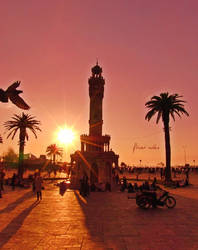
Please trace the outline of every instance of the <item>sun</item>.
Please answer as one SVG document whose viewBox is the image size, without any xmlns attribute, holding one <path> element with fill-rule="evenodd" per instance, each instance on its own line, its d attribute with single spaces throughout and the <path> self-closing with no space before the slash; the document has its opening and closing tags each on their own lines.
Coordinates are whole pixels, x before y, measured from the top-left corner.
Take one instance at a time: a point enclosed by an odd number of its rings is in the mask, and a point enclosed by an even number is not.
<svg viewBox="0 0 198 250">
<path fill-rule="evenodd" d="M 58 132 L 57 133 L 57 138 L 60 143 L 65 144 L 69 144 L 73 143 L 73 142 L 75 138 L 75 133 L 71 128 L 63 127 L 65 128 L 60 128 Z"/>
</svg>

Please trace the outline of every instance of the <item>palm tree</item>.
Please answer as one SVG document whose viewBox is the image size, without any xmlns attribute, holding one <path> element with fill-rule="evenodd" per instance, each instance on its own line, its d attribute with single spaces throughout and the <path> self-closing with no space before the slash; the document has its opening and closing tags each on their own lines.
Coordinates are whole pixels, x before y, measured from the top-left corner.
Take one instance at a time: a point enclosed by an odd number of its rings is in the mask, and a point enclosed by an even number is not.
<svg viewBox="0 0 198 250">
<path fill-rule="evenodd" d="M 52 144 L 48 146 L 46 150 L 47 154 L 47 156 L 52 156 L 53 158 L 53 162 L 55 165 L 56 160 L 56 156 L 62 156 L 63 151 L 62 148 L 58 147 L 56 144 Z"/>
<path fill-rule="evenodd" d="M 41 131 L 40 127 L 39 129 L 40 121 L 36 120 L 35 117 L 28 114 L 21 113 L 23 114 L 19 115 L 14 114 L 14 115 L 12 118 L 13 120 L 8 121 L 4 123 L 4 125 L 7 131 L 10 131 L 7 137 L 8 139 L 11 135 L 12 136 L 11 139 L 13 140 L 18 130 L 19 132 L 19 157 L 18 174 L 20 178 L 23 178 L 23 164 L 24 154 L 25 140 L 28 140 L 29 138 L 27 131 L 28 128 L 34 135 L 36 139 L 37 138 L 36 131 Z"/>
<path fill-rule="evenodd" d="M 0 137 L 0 143 L 3 143 L 3 140 L 1 134 Z"/>
<path fill-rule="evenodd" d="M 146 102 L 145 106 L 149 109 L 149 112 L 146 114 L 145 119 L 149 121 L 155 114 L 157 114 L 157 118 L 156 122 L 157 124 L 161 118 L 164 126 L 165 138 L 166 163 L 165 179 L 167 183 L 171 181 L 171 156 L 170 135 L 170 129 L 169 124 L 170 116 L 172 117 L 175 122 L 175 114 L 176 114 L 180 117 L 184 114 L 188 116 L 189 116 L 188 112 L 184 109 L 184 104 L 182 104 L 186 102 L 178 98 L 182 97 L 177 94 L 169 95 L 169 93 L 161 93 L 160 96 L 153 96 L 150 101 Z"/>
</svg>

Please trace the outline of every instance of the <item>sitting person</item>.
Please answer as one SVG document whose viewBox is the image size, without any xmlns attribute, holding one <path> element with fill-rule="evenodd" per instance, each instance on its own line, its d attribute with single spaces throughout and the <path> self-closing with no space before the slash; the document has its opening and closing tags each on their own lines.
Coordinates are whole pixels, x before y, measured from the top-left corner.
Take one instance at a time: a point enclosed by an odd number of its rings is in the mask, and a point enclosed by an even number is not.
<svg viewBox="0 0 198 250">
<path fill-rule="evenodd" d="M 95 183 L 96 189 L 96 190 L 100 192 L 104 192 L 105 190 L 105 184 L 103 183 Z"/>
<path fill-rule="evenodd" d="M 156 177 L 155 177 L 151 185 L 152 189 L 156 190 L 155 189 L 157 188 L 156 184 L 157 180 Z"/>
<path fill-rule="evenodd" d="M 92 183 L 90 187 L 90 191 L 93 192 L 97 191 L 96 190 L 96 187 L 94 183 Z"/>
<path fill-rule="evenodd" d="M 134 188 L 132 184 L 133 183 L 129 183 L 128 188 L 128 193 L 133 193 L 134 192 Z"/>
<path fill-rule="evenodd" d="M 179 181 L 176 182 L 176 187 L 184 187 L 188 185 L 189 185 L 188 181 L 186 178 L 185 180 Z"/>
<path fill-rule="evenodd" d="M 145 181 L 142 186 L 143 190 L 150 190 L 149 182 L 147 181 Z"/>
<path fill-rule="evenodd" d="M 105 191 L 110 191 L 111 193 L 111 184 L 108 182 L 106 182 L 105 187 Z"/>
</svg>

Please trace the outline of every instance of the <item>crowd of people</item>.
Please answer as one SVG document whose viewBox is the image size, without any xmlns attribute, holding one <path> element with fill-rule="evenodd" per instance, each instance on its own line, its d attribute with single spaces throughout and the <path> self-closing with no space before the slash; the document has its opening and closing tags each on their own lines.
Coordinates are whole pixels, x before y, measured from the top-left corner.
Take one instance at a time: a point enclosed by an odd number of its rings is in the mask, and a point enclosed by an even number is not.
<svg viewBox="0 0 198 250">
<path fill-rule="evenodd" d="M 152 191 L 157 189 L 157 181 L 156 176 L 154 179 L 152 183 L 150 185 L 148 181 L 144 181 L 142 184 L 138 185 L 136 181 L 133 185 L 131 182 L 129 184 L 125 176 L 121 179 L 121 182 L 120 191 L 124 192 L 126 189 L 128 192 L 129 193 L 133 193 L 135 192 L 147 190 L 148 191 Z"/>
<path fill-rule="evenodd" d="M 124 174 L 126 173 L 131 174 L 132 177 L 133 173 L 135 175 L 139 175 L 144 173 L 151 174 L 158 174 L 163 178 L 165 174 L 165 167 L 143 167 L 129 166 L 125 165 L 119 167 L 119 172 L 120 174 Z M 176 177 L 177 175 L 186 174 L 186 172 L 191 172 L 198 173 L 198 168 L 197 166 L 193 166 L 193 167 L 188 164 L 184 165 L 186 166 L 176 167 L 171 167 L 171 172 L 172 170 L 173 177 Z"/>
<path fill-rule="evenodd" d="M 157 181 L 156 176 L 160 176 L 163 181 L 165 174 L 165 168 L 159 167 L 133 167 L 124 165 L 118 168 L 112 168 L 112 179 L 113 183 L 120 186 L 120 191 L 128 190 L 129 193 L 135 192 L 139 190 L 145 190 L 154 189 Z M 85 197 L 89 196 L 90 192 L 101 191 L 111 191 L 111 183 L 108 182 L 104 183 L 94 183 L 90 184 L 87 176 L 85 175 L 80 181 L 80 194 Z M 13 173 L 12 177 L 5 180 L 5 172 L 3 168 L 0 169 L 0 198 L 2 198 L 2 191 L 4 191 L 4 185 L 5 183 L 11 186 L 13 191 L 17 185 L 18 186 L 25 187 L 25 183 L 23 179 L 22 181 L 17 174 Z M 189 172 L 198 172 L 198 168 L 193 167 L 193 168 L 188 165 L 184 166 L 186 167 L 180 168 L 172 168 L 172 176 L 177 177 L 178 175 L 182 175 L 186 177 L 183 182 L 179 181 L 175 182 L 177 187 L 184 186 L 189 184 Z M 39 171 L 36 171 L 34 174 L 29 176 L 29 183 L 32 183 L 33 190 L 36 194 L 37 200 L 42 200 L 42 193 L 43 181 Z M 147 181 L 138 186 L 137 182 L 133 183 L 128 183 L 127 179 L 135 179 L 134 178 L 138 181 L 138 176 L 145 173 L 148 174 L 152 174 L 154 179 L 152 185 Z M 55 169 L 54 174 L 56 178 L 56 171 Z M 127 176 L 127 178 L 125 177 L 125 173 Z"/>
</svg>

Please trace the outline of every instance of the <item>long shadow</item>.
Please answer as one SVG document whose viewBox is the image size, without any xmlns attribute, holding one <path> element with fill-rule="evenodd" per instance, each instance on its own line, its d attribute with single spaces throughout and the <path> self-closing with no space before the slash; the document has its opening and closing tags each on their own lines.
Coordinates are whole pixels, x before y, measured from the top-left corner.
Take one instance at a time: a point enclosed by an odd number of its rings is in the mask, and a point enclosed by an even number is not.
<svg viewBox="0 0 198 250">
<path fill-rule="evenodd" d="M 17 232 L 22 225 L 25 219 L 29 214 L 32 210 L 33 209 L 40 203 L 36 201 L 37 202 L 35 202 L 27 208 L 25 209 L 16 217 L 0 232 L 0 248 L 9 241 L 12 236 Z"/>
<path fill-rule="evenodd" d="M 85 217 L 85 223 L 91 237 L 91 241 L 97 246 L 93 246 L 93 249 L 98 247 L 98 246 L 102 249 L 106 249 L 107 246 L 105 241 L 104 230 L 103 230 L 105 225 L 110 225 L 112 221 L 116 218 L 111 218 L 106 221 L 104 226 L 104 220 L 105 220 L 103 212 L 105 212 L 106 206 L 106 204 L 111 202 L 108 197 L 108 193 L 102 193 L 104 192 L 98 193 L 100 197 L 98 197 L 99 199 L 95 199 L 94 194 L 89 195 L 91 196 L 87 198 L 82 197 L 79 193 L 78 191 L 74 191 L 74 193 L 78 202 L 82 209 L 83 213 Z M 116 247 L 115 249 L 121 249 L 125 250 L 125 249 L 122 244 L 120 246 L 120 244 L 117 240 L 113 240 L 115 241 L 114 246 Z M 85 241 L 83 246 L 86 250 L 86 243 Z M 100 198 L 102 198 L 101 203 L 100 203 Z M 107 248 L 109 249 L 113 249 L 115 248 Z"/>
<path fill-rule="evenodd" d="M 5 209 L 0 210 L 0 214 L 5 213 L 11 212 L 13 210 L 21 203 L 30 198 L 34 195 L 32 191 L 30 191 L 26 193 L 15 201 L 7 205 L 7 207 L 3 208 Z"/>
<path fill-rule="evenodd" d="M 177 205 L 174 209 L 162 208 L 151 208 L 147 210 L 138 208 L 135 204 L 135 200 L 128 200 L 124 201 L 124 197 L 118 194 L 117 199 L 113 198 L 107 193 L 96 194 L 94 198 L 94 193 L 89 197 L 84 199 L 78 192 L 74 192 L 75 195 L 78 202 L 81 207 L 85 217 L 85 223 L 91 237 L 92 241 L 104 248 L 106 247 L 112 246 L 116 249 L 126 249 L 131 243 L 131 239 L 132 237 L 137 244 L 139 238 L 146 239 L 152 239 L 154 233 L 159 236 L 157 237 L 163 240 L 164 235 L 166 236 L 167 231 L 172 233 L 176 237 L 175 244 L 181 245 L 181 239 L 178 235 L 183 235 L 185 232 L 185 225 L 187 226 L 188 232 L 192 236 L 191 240 L 189 239 L 187 243 L 191 248 L 193 245 L 193 241 L 197 240 L 194 232 L 195 224 L 198 223 L 198 217 L 194 212 L 198 206 L 193 199 L 185 197 L 180 198 L 178 195 L 174 195 L 177 201 Z M 166 242 L 164 238 L 163 244 L 168 247 L 167 249 L 173 249 L 174 241 Z M 190 206 L 191 203 L 194 210 L 190 210 L 185 206 Z M 150 242 L 150 249 L 152 249 L 154 243 Z"/>
</svg>

